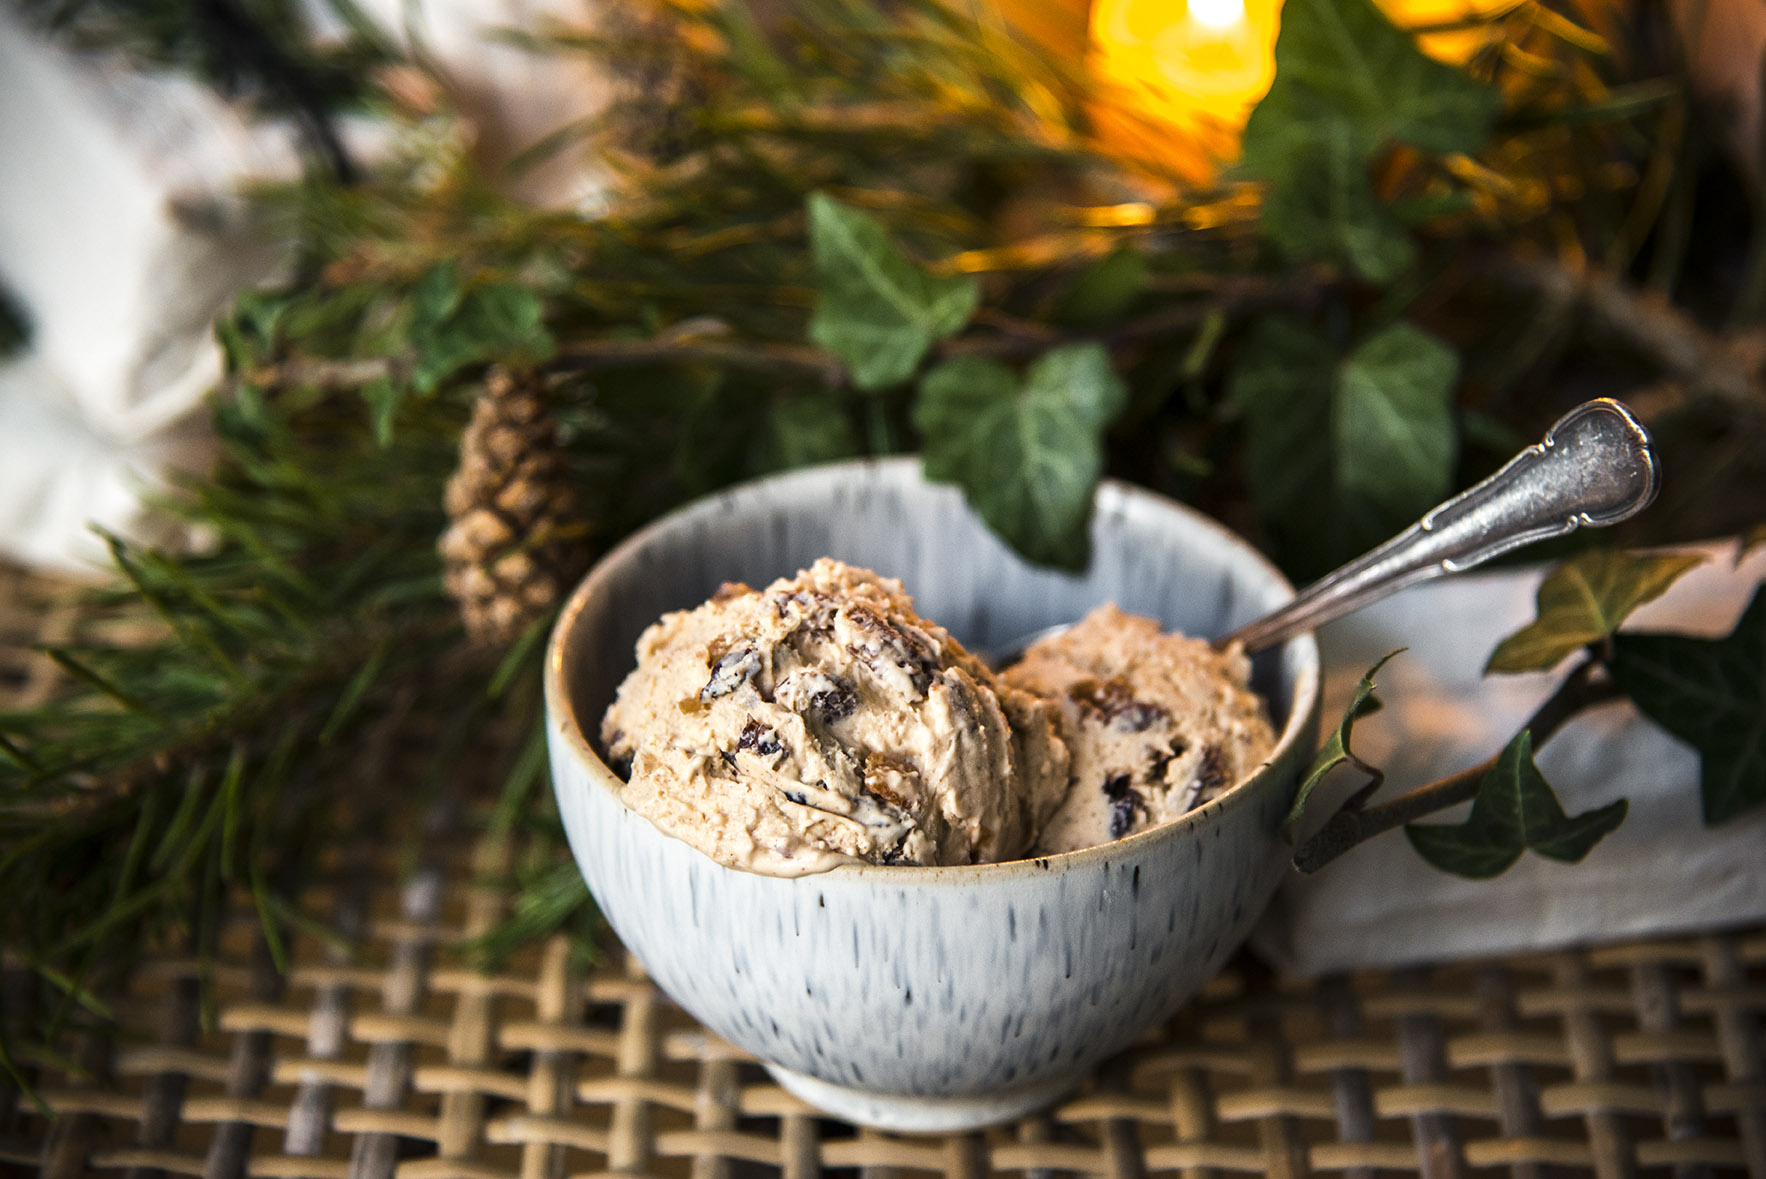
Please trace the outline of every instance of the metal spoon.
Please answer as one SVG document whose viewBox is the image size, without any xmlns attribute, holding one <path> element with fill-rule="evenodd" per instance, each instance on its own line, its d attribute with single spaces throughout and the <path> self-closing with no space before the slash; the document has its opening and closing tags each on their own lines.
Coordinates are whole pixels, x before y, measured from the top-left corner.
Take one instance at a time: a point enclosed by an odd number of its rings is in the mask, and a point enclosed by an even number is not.
<svg viewBox="0 0 1766 1179">
<path fill-rule="evenodd" d="M 1659 489 L 1659 468 L 1648 432 L 1622 403 L 1604 397 L 1581 404 L 1558 420 L 1539 443 L 1525 449 L 1485 480 L 1434 508 L 1403 532 L 1310 585 L 1289 602 L 1214 642 L 1217 649 L 1240 643 L 1249 652 L 1259 651 L 1421 581 L 1462 571 L 1534 541 L 1565 535 L 1583 526 L 1606 527 L 1634 516 L 1652 502 Z M 1019 657 L 1032 641 L 1068 628 L 1064 624 L 1038 632 L 1002 650 L 992 664 L 999 667 Z"/>
</svg>

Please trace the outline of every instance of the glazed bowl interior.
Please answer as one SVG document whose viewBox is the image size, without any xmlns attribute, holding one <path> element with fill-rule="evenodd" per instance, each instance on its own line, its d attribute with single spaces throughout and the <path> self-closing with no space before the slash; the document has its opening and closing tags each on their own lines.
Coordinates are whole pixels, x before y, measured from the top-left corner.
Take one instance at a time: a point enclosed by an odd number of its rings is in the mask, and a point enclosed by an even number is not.
<svg viewBox="0 0 1766 1179">
<path fill-rule="evenodd" d="M 563 695 L 586 744 L 599 756 L 599 719 L 632 666 L 638 635 L 665 612 L 691 608 L 707 600 L 725 582 L 744 582 L 758 589 L 828 556 L 901 580 L 920 611 L 977 653 L 1003 649 L 1041 628 L 1075 621 L 1104 601 L 1159 620 L 1166 628 L 1205 638 L 1222 635 L 1291 597 L 1290 583 L 1242 539 L 1209 519 L 1151 493 L 1108 481 L 1099 490 L 1092 529 L 1092 562 L 1078 575 L 1028 565 L 980 522 L 955 488 L 922 482 L 915 459 L 845 462 L 768 479 L 693 504 L 642 531 L 608 554 L 579 589 L 569 609 L 570 646 L 562 655 Z M 1317 653 L 1309 638 L 1260 655 L 1253 661 L 1252 687 L 1266 700 L 1284 745 L 1310 708 Z M 1296 686 L 1305 686 L 1309 698 L 1296 700 Z"/>
</svg>

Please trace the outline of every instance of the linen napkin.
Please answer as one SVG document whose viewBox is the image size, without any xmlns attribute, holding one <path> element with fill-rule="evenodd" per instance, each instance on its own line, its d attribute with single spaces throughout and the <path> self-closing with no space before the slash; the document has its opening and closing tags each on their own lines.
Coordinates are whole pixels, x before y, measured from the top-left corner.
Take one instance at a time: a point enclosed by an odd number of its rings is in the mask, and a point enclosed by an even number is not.
<svg viewBox="0 0 1766 1179">
<path fill-rule="evenodd" d="M 1583 713 L 1535 753 L 1537 763 L 1571 815 L 1626 797 L 1629 815 L 1577 865 L 1558 863 L 1529 852 L 1494 880 L 1472 881 L 1443 873 L 1423 861 L 1400 830 L 1381 834 L 1309 877 L 1292 872 L 1252 937 L 1253 948 L 1281 970 L 1301 976 L 1708 929 L 1766 919 L 1766 806 L 1712 829 L 1701 823 L 1698 754 L 1620 701 Z M 1387 772 L 1385 798 L 1478 763 L 1499 751 L 1554 688 L 1564 671 L 1483 677 L 1482 669 L 1495 644 L 1532 620 L 1543 568 L 1468 574 L 1415 587 L 1319 630 L 1324 672 L 1323 732 L 1335 726 L 1365 670 L 1391 650 L 1408 647 L 1376 676 L 1383 710 L 1356 723 L 1352 745 L 1358 755 Z M 1626 630 L 1676 631 L 1715 638 L 1728 633 L 1766 574 L 1766 551 L 1756 551 L 1738 565 L 1732 542 L 1697 546 L 1709 559 L 1630 617 Z M 1317 793 L 1309 813 L 1315 826 L 1361 781 L 1346 769 Z M 1425 821 L 1463 822 L 1469 803 Z"/>
</svg>

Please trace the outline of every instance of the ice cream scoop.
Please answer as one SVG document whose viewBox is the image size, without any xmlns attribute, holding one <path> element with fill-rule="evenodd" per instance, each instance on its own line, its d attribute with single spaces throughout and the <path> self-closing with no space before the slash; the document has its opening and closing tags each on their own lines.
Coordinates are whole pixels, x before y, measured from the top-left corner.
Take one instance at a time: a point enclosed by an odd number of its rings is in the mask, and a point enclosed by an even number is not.
<svg viewBox="0 0 1766 1179">
<path fill-rule="evenodd" d="M 1217 651 L 1207 641 L 1164 632 L 1159 622 L 1105 604 L 1072 628 L 1031 645 L 1024 658 L 1002 673 L 1004 682 L 1047 700 L 1056 711 L 1071 767 L 1066 798 L 1037 834 L 1036 854 L 1055 854 L 1103 844 L 1173 820 L 1250 775 L 1268 756 L 1276 741 L 1265 703 L 1249 686 L 1250 663 L 1240 648 Z"/>
<path fill-rule="evenodd" d="M 919 616 L 900 583 L 825 557 L 793 578 L 781 578 L 761 590 L 730 584 L 698 608 L 667 614 L 639 638 L 637 663 L 602 720 L 602 738 L 612 760 L 626 764 L 625 803 L 663 829 L 723 864 L 771 875 L 801 875 L 848 863 L 954 865 L 1010 859 L 1022 854 L 1066 789 L 1068 759 L 1047 705 L 1003 683 L 941 627 Z"/>
</svg>

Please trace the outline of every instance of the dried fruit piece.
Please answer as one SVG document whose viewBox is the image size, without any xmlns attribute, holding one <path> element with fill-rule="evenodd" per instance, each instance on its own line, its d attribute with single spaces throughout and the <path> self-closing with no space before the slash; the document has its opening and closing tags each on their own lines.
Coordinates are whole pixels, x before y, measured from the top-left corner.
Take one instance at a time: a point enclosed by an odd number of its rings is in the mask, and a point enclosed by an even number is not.
<svg viewBox="0 0 1766 1179">
<path fill-rule="evenodd" d="M 759 653 L 752 648 L 744 647 L 727 652 L 718 659 L 712 669 L 712 676 L 698 694 L 700 701 L 708 702 L 736 691 L 742 684 L 752 681 L 763 668 Z"/>
<path fill-rule="evenodd" d="M 1141 794 L 1133 788 L 1128 774 L 1117 774 L 1106 779 L 1101 788 L 1110 805 L 1110 836 L 1112 840 L 1121 838 L 1132 829 L 1137 815 L 1145 810 Z"/>
</svg>

